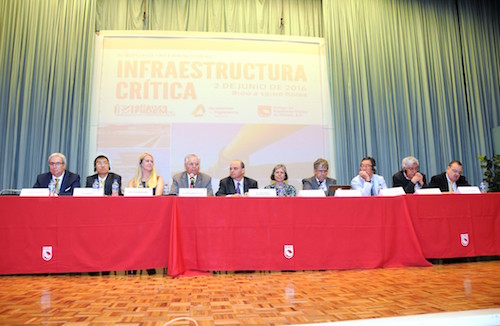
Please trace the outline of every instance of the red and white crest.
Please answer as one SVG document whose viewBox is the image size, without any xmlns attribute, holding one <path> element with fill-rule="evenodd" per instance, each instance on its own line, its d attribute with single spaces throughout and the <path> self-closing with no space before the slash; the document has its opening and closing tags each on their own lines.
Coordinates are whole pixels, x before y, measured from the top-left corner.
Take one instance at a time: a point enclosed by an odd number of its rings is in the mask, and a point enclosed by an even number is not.
<svg viewBox="0 0 500 326">
<path fill-rule="evenodd" d="M 42 259 L 46 261 L 50 261 L 51 260 L 53 256 L 52 251 L 52 246 L 42 246 Z"/>
<path fill-rule="evenodd" d="M 290 259 L 294 256 L 294 246 L 292 245 L 284 245 L 284 254 L 285 258 Z"/>
<path fill-rule="evenodd" d="M 462 233 L 464 234 L 460 234 L 461 242 L 462 246 L 466 247 L 467 245 L 468 247 L 469 241 L 469 237 L 468 233 Z"/>
</svg>

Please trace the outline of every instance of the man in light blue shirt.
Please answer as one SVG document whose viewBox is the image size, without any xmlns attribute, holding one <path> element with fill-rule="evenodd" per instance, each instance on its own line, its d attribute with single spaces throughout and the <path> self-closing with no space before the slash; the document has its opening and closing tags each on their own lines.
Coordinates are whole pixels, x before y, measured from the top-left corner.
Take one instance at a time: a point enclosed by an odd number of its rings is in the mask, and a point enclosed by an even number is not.
<svg viewBox="0 0 500 326">
<path fill-rule="evenodd" d="M 376 163 L 374 158 L 370 157 L 364 157 L 361 162 L 359 174 L 351 180 L 351 188 L 360 191 L 363 196 L 378 196 L 380 189 L 384 189 L 388 187 L 387 186 L 383 176 L 375 174 L 376 170 Z"/>
</svg>

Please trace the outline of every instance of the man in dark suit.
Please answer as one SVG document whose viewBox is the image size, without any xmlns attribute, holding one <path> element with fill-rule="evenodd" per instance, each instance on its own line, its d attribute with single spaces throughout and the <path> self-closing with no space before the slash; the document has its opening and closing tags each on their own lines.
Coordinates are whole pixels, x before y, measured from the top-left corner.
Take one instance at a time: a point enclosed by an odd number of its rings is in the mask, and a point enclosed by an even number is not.
<svg viewBox="0 0 500 326">
<path fill-rule="evenodd" d="M 439 188 L 443 192 L 456 192 L 458 186 L 470 186 L 470 185 L 464 176 L 461 175 L 463 170 L 462 163 L 458 160 L 452 160 L 449 164 L 445 173 L 439 174 L 432 177 L 428 187 L 433 188 Z"/>
<path fill-rule="evenodd" d="M 110 171 L 109 159 L 105 155 L 100 155 L 95 158 L 94 163 L 94 172 L 98 172 L 97 173 L 86 178 L 86 187 L 93 187 L 93 184 L 97 181 L 102 192 L 103 191 L 104 195 L 112 195 L 112 185 L 116 179 L 119 186 L 117 195 L 121 195 L 121 176 Z"/>
<path fill-rule="evenodd" d="M 185 171 L 177 174 L 173 176 L 172 185 L 169 194 L 172 195 L 179 195 L 179 188 L 207 188 L 207 196 L 213 196 L 212 181 L 211 177 L 209 175 L 199 172 L 200 164 L 200 159 L 197 155 L 193 154 L 188 154 L 185 158 Z"/>
<path fill-rule="evenodd" d="M 327 177 L 329 168 L 328 161 L 319 157 L 313 164 L 314 172 L 314 176 L 302 180 L 304 190 L 315 189 L 322 189 L 328 195 L 329 186 L 337 183 L 335 179 Z"/>
<path fill-rule="evenodd" d="M 245 166 L 244 162 L 239 160 L 235 160 L 230 163 L 229 172 L 230 170 L 230 176 L 227 177 L 220 180 L 219 190 L 217 191 L 216 196 L 228 196 L 226 195 L 242 196 L 248 193 L 248 189 L 258 189 L 258 184 L 256 180 L 249 178 L 244 176 L 245 170 Z"/>
<path fill-rule="evenodd" d="M 403 187 L 405 193 L 414 193 L 416 187 L 422 187 L 426 186 L 426 178 L 425 174 L 419 172 L 419 162 L 416 158 L 412 156 L 407 156 L 402 161 L 402 170 L 397 172 L 393 176 L 393 187 Z"/>
<path fill-rule="evenodd" d="M 72 195 L 74 188 L 80 187 L 80 175 L 67 171 L 66 170 L 66 157 L 61 153 L 52 153 L 49 157 L 48 163 L 50 172 L 39 174 L 33 188 L 47 188 L 51 180 L 54 180 L 56 187 L 55 192 L 59 195 Z"/>
</svg>

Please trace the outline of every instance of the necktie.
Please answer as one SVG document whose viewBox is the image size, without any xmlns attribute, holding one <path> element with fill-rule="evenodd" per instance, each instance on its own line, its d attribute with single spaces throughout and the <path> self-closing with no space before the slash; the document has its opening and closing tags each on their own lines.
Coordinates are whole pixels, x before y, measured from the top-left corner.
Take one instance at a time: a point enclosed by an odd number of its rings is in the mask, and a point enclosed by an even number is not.
<svg viewBox="0 0 500 326">
<path fill-rule="evenodd" d="M 449 190 L 450 192 L 454 192 L 453 185 L 453 184 L 450 180 L 449 185 Z"/>
<path fill-rule="evenodd" d="M 56 194 L 59 194 L 60 187 L 60 183 L 59 178 L 56 178 L 55 191 Z"/>
<path fill-rule="evenodd" d="M 104 180 L 100 180 L 100 188 L 104 188 Z"/>
<path fill-rule="evenodd" d="M 241 194 L 240 187 L 240 182 L 237 182 L 237 187 L 236 192 L 237 194 Z"/>
<path fill-rule="evenodd" d="M 191 177 L 190 180 L 190 188 L 195 188 L 194 177 Z"/>
</svg>

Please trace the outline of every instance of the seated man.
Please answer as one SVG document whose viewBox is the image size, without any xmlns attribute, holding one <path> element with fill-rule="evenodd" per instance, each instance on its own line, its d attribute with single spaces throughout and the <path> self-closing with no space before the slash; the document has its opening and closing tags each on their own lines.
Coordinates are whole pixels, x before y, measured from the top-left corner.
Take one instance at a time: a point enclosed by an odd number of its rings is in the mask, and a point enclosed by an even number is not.
<svg viewBox="0 0 500 326">
<path fill-rule="evenodd" d="M 94 172 L 98 172 L 97 173 L 86 178 L 86 187 L 93 187 L 94 182 L 97 180 L 99 184 L 99 188 L 103 191 L 104 195 L 112 196 L 112 185 L 115 179 L 119 186 L 118 195 L 121 195 L 121 176 L 110 171 L 110 166 L 109 161 L 107 157 L 103 155 L 100 155 L 95 158 L 94 163 Z"/>
<path fill-rule="evenodd" d="M 227 177 L 220 180 L 219 190 L 217 191 L 216 196 L 224 196 L 229 195 L 240 196 L 244 195 L 248 193 L 248 189 L 258 189 L 258 184 L 256 180 L 244 176 L 245 170 L 245 166 L 244 162 L 239 160 L 231 161 L 229 169 L 230 171 L 230 176 Z"/>
<path fill-rule="evenodd" d="M 185 171 L 177 174 L 173 176 L 172 185 L 169 194 L 174 195 L 179 195 L 179 188 L 207 188 L 207 196 L 213 196 L 212 181 L 210 176 L 206 174 L 199 172 L 200 164 L 200 160 L 198 156 L 194 154 L 188 154 L 185 158 L 184 167 L 185 165 Z"/>
<path fill-rule="evenodd" d="M 429 184 L 429 188 L 439 188 L 443 192 L 456 192 L 458 186 L 470 186 L 470 185 L 464 176 L 461 175 L 463 170 L 462 163 L 458 160 L 454 160 L 449 163 L 446 172 L 433 176 Z"/>
<path fill-rule="evenodd" d="M 307 178 L 302 179 L 303 187 L 304 190 L 317 189 L 321 189 L 328 195 L 329 186 L 337 183 L 335 179 L 327 177 L 328 173 L 329 167 L 328 161 L 319 157 L 313 164 L 314 172 L 314 176 Z"/>
<path fill-rule="evenodd" d="M 66 157 L 61 153 L 52 153 L 49 157 L 48 161 L 49 167 L 50 172 L 39 174 L 33 188 L 47 188 L 51 180 L 54 180 L 56 185 L 55 189 L 55 193 L 59 195 L 73 195 L 73 189 L 80 187 L 80 175 L 67 171 L 66 170 Z"/>
<path fill-rule="evenodd" d="M 376 170 L 376 163 L 374 158 L 370 157 L 366 157 L 361 160 L 360 169 L 358 175 L 351 180 L 351 188 L 355 190 L 360 190 L 363 196 L 378 196 L 380 189 L 384 189 L 387 188 L 385 180 L 383 176 L 375 174 Z"/>
<path fill-rule="evenodd" d="M 412 156 L 407 156 L 402 161 L 402 170 L 398 172 L 393 175 L 393 187 L 403 187 L 405 193 L 414 193 L 416 187 L 421 188 L 426 185 L 426 179 L 425 174 L 419 173 L 419 162 L 416 158 Z"/>
</svg>

